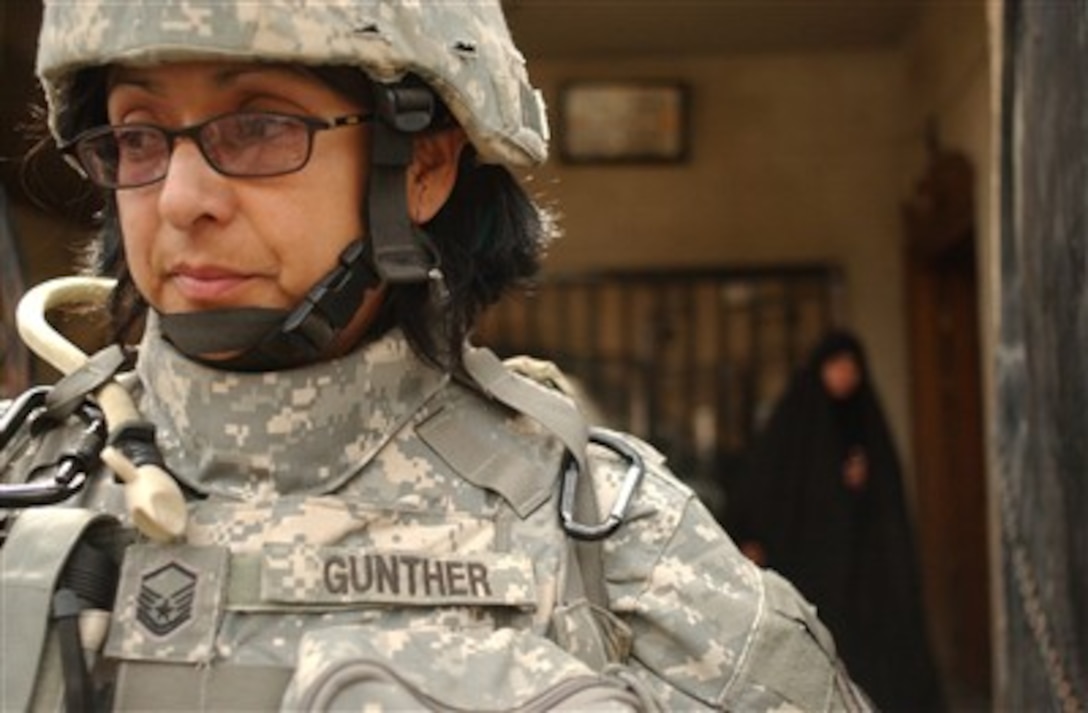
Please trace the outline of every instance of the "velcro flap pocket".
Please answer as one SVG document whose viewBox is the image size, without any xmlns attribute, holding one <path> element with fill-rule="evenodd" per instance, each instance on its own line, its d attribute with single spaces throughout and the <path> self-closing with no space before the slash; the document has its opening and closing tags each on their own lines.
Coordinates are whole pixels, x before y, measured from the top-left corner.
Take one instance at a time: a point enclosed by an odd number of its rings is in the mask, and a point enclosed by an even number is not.
<svg viewBox="0 0 1088 713">
<path fill-rule="evenodd" d="M 789 582 L 773 571 L 764 570 L 763 574 L 766 590 L 766 611 L 759 623 L 745 668 L 749 678 L 781 696 L 784 700 L 805 710 L 825 710 L 833 696 L 837 668 L 833 640 L 816 615 L 814 607 L 807 603 Z"/>
</svg>

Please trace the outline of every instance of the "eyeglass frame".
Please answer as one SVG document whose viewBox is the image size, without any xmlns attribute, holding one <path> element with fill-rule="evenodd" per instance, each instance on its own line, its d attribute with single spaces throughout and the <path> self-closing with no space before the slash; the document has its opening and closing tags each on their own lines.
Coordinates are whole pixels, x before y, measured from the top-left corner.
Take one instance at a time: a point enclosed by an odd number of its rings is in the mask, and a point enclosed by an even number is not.
<svg viewBox="0 0 1088 713">
<path fill-rule="evenodd" d="M 59 144 L 58 148 L 68 163 L 87 179 L 99 187 L 111 190 L 127 190 L 155 184 L 166 178 L 178 138 L 188 138 L 193 142 L 208 165 L 219 174 L 233 178 L 268 178 L 291 174 L 302 170 L 309 162 L 313 154 L 314 137 L 318 132 L 353 126 L 359 126 L 374 120 L 376 116 L 373 112 L 361 112 L 325 118 L 278 112 L 254 111 L 234 111 L 220 114 L 190 125 L 176 129 L 149 123 L 102 125 L 85 130 L 70 140 Z M 213 159 L 204 143 L 201 132 L 210 125 L 225 118 L 239 116 L 263 116 L 300 122 L 306 129 L 306 152 L 299 164 L 288 169 L 267 173 L 239 173 L 226 170 Z M 162 174 L 151 180 L 124 185 L 102 181 L 86 168 L 79 147 L 90 140 L 131 129 L 153 130 L 166 138 L 166 158 Z"/>
</svg>

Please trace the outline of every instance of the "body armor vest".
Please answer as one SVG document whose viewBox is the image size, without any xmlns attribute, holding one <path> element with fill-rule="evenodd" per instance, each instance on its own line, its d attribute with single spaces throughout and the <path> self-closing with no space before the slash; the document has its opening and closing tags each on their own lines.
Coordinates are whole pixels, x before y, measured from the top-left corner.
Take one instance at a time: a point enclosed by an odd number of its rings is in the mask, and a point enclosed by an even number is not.
<svg viewBox="0 0 1088 713">
<path fill-rule="evenodd" d="M 284 709 L 348 707 L 450 709 L 683 709 L 866 708 L 837 662 L 832 641 L 809 607 L 784 580 L 745 561 L 688 488 L 668 473 L 654 449 L 629 436 L 611 434 L 623 450 L 590 443 L 572 456 L 577 433 L 562 424 L 571 406 L 563 396 L 473 357 L 474 384 L 444 375 L 419 362 L 399 335 L 388 336 L 343 359 L 290 371 L 254 375 L 218 372 L 181 357 L 149 330 L 134 374 L 121 380 L 136 394 L 142 415 L 155 426 L 165 464 L 188 494 L 188 523 L 184 541 L 162 546 L 134 535 L 112 479 L 102 472 L 64 506 L 16 513 L 0 561 L 4 608 L 3 707 L 55 709 L 61 697 L 119 709 Z M 65 591 L 75 542 L 90 540 L 119 567 L 117 590 L 108 626 L 84 657 L 89 673 L 79 685 L 63 643 L 74 615 L 91 620 L 95 608 L 50 600 L 50 591 Z M 78 424 L 30 440 L 15 463 L 0 463 L 5 481 L 31 477 L 79 434 Z M 568 499 L 574 481 L 589 487 L 600 505 L 572 527 Z M 626 448 L 645 464 L 645 478 L 633 489 Z M 608 538 L 583 551 L 568 531 Z M 585 568 L 584 551 L 600 556 L 599 570 Z M 586 596 L 595 584 L 604 596 Z"/>
</svg>

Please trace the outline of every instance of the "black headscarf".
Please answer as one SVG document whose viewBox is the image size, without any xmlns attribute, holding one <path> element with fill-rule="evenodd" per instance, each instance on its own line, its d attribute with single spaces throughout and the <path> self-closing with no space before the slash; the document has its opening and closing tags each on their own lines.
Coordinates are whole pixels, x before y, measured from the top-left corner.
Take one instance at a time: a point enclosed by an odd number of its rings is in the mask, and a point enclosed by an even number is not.
<svg viewBox="0 0 1088 713">
<path fill-rule="evenodd" d="M 904 496 L 899 458 L 870 377 L 864 350 L 855 336 L 842 330 L 827 334 L 793 378 L 752 449 L 748 470 L 730 500 L 730 523 L 739 542 L 758 542 L 765 553 L 767 566 L 787 576 L 817 608 L 819 616 L 831 630 L 850 673 L 882 710 L 940 711 L 939 685 L 928 647 L 914 542 Z M 854 357 L 862 377 L 853 395 L 837 400 L 826 391 L 821 374 L 826 361 L 846 353 Z M 862 486 L 849 487 L 844 478 L 845 459 L 851 454 L 863 453 L 868 474 Z"/>
</svg>

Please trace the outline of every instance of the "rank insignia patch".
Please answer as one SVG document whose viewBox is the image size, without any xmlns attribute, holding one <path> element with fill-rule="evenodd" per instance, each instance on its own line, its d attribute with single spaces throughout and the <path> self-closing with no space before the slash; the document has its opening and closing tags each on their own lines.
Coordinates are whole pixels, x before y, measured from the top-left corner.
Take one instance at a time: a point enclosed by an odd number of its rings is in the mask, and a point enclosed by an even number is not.
<svg viewBox="0 0 1088 713">
<path fill-rule="evenodd" d="M 155 636 L 165 636 L 184 624 L 191 619 L 198 575 L 174 561 L 170 563 L 146 574 L 142 577 L 137 602 L 137 619 Z"/>
<path fill-rule="evenodd" d="M 185 544 L 158 545 L 151 543 L 138 543 L 127 548 L 122 565 L 120 582 L 106 646 L 106 655 L 110 657 L 151 661 L 188 662 L 207 661 L 213 655 L 216 632 L 224 604 L 224 589 L 229 567 L 229 552 L 223 548 L 194 546 Z"/>
</svg>

